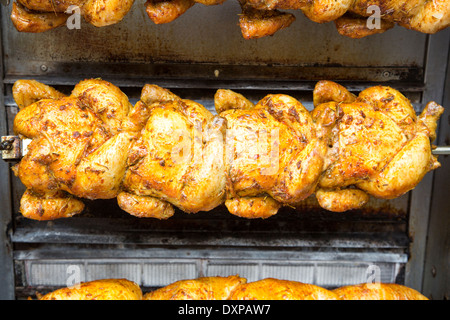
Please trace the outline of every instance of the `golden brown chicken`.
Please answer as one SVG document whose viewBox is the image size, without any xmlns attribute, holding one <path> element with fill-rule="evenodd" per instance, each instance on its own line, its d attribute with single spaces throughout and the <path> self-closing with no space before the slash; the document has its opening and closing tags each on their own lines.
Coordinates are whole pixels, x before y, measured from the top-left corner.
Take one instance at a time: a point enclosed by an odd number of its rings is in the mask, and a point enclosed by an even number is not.
<svg viewBox="0 0 450 320">
<path fill-rule="evenodd" d="M 228 300 L 233 292 L 242 284 L 246 283 L 246 279 L 235 275 L 236 276 L 220 277 L 203 277 L 195 279 L 185 280 L 181 280 L 159 289 L 149 292 L 144 295 L 144 300 Z"/>
<path fill-rule="evenodd" d="M 266 278 L 261 280 L 240 285 L 230 296 L 229 300 L 339 300 L 338 296 L 333 292 L 315 285 L 307 284 L 299 282 L 293 281 L 270 278 Z"/>
<path fill-rule="evenodd" d="M 157 217 L 163 219 L 174 214 L 169 203 L 186 212 L 208 211 L 218 206 L 224 201 L 225 191 L 225 172 L 223 152 L 224 145 L 225 123 L 223 118 L 215 116 L 201 105 L 193 101 L 180 98 L 165 89 L 155 86 L 147 85 L 143 90 L 141 101 L 148 109 L 147 119 L 144 127 L 139 137 L 132 146 L 128 155 L 127 168 L 123 183 L 123 192 L 119 197 L 119 204 L 123 210 L 135 215 Z M 142 207 L 137 213 L 133 202 Z"/>
<path fill-rule="evenodd" d="M 108 26 L 120 22 L 130 10 L 135 0 L 64 0 L 60 1 L 46 0 L 17 0 L 13 4 L 11 19 L 14 25 L 18 31 L 23 32 L 35 33 L 47 31 L 56 28 L 65 24 L 70 15 L 78 12 L 89 23 L 97 27 Z"/>
<path fill-rule="evenodd" d="M 179 17 L 183 14 L 197 2 L 190 0 L 172 0 L 168 1 L 148 0 L 146 3 L 146 11 L 149 18 L 156 24 L 163 24 L 171 22 Z"/>
<path fill-rule="evenodd" d="M 127 117 L 132 107 L 124 93 L 108 82 L 98 79 L 84 80 L 77 84 L 70 96 L 66 96 L 49 87 L 34 81 L 23 80 L 15 83 L 13 92 L 21 108 L 14 120 L 14 132 L 32 140 L 28 147 L 28 152 L 12 169 L 26 187 L 27 191 L 21 201 L 21 211 L 24 216 L 34 219 L 45 220 L 71 216 L 80 212 L 84 205 L 76 198 L 99 199 L 115 198 L 119 192 L 126 166 L 127 152 L 138 130 Z M 23 91 L 28 88 L 33 88 L 27 94 Z M 49 98 L 43 98 L 47 93 Z"/>
<path fill-rule="evenodd" d="M 225 119 L 227 124 L 226 153 L 227 199 L 225 204 L 230 212 L 235 215 L 248 218 L 266 218 L 276 214 L 282 205 L 294 205 L 311 195 L 314 191 L 325 161 L 327 137 L 334 121 L 334 112 L 325 109 L 321 115 L 313 119 L 305 107 L 297 100 L 287 95 L 277 94 L 268 95 L 252 107 L 242 95 L 234 94 L 230 91 L 217 90 L 215 102 L 216 110 L 220 111 L 219 115 Z M 223 104 L 223 94 L 228 97 L 227 102 L 233 101 L 235 105 Z"/>
<path fill-rule="evenodd" d="M 140 99 L 133 107 L 124 92 L 110 83 L 96 78 L 79 82 L 68 96 L 51 87 L 32 80 L 18 80 L 13 87 L 13 95 L 20 109 L 14 120 L 14 130 L 18 135 L 32 139 L 27 154 L 12 169 L 27 189 L 21 200 L 21 212 L 28 218 L 46 220 L 73 216 L 85 208 L 81 199 L 117 199 L 120 208 L 134 216 L 167 219 L 173 215 L 176 207 L 186 212 L 209 211 L 224 203 L 231 214 L 247 218 L 267 218 L 277 213 L 282 206 L 295 206 L 314 193 L 320 205 L 327 210 L 340 212 L 363 207 L 371 196 L 387 199 L 395 198 L 414 188 L 429 171 L 439 167 L 439 163 L 431 151 L 438 120 L 443 111 L 442 107 L 431 101 L 418 117 L 409 101 L 399 92 L 389 87 L 377 86 L 366 89 L 356 96 L 337 83 L 326 81 L 317 82 L 314 92 L 314 109 L 311 113 L 295 98 L 282 94 L 269 94 L 256 104 L 234 91 L 221 89 L 216 92 L 214 100 L 218 116 L 214 115 L 197 102 L 181 98 L 168 90 L 155 85 L 144 85 Z"/>
<path fill-rule="evenodd" d="M 11 20 L 14 26 L 18 31 L 22 32 L 37 33 L 47 31 L 56 28 L 65 24 L 68 18 L 68 17 L 65 13 L 43 12 L 39 12 L 31 11 L 21 4 L 14 1 L 12 5 L 11 16 Z"/>
<path fill-rule="evenodd" d="M 148 17 L 156 24 L 163 24 L 171 22 L 178 18 L 194 5 L 198 3 L 208 6 L 216 5 L 221 4 L 227 0 L 147 0 L 145 4 Z"/>
<path fill-rule="evenodd" d="M 368 19 L 356 16 L 344 15 L 334 21 L 338 33 L 342 35 L 350 38 L 357 39 L 363 38 L 372 35 L 382 33 L 394 27 L 395 23 L 385 20 L 380 20 L 378 27 L 373 27 L 367 23 L 367 20 Z"/>
<path fill-rule="evenodd" d="M 342 35 L 357 39 L 389 30 L 397 24 L 409 29 L 428 34 L 433 34 L 448 27 L 450 23 L 450 0 L 417 0 L 411 1 L 387 0 L 238 0 L 243 8 L 239 20 L 240 28 L 245 39 L 255 39 L 274 34 L 278 30 L 288 27 L 294 22 L 295 16 L 290 12 L 283 12 L 277 10 L 301 10 L 306 17 L 317 23 L 335 22 L 338 32 Z M 110 25 L 121 21 L 128 12 L 135 0 L 64 0 L 60 1 L 44 0 L 17 0 L 13 5 L 11 18 L 17 29 L 22 32 L 41 32 L 55 28 L 64 24 L 73 11 L 66 11 L 73 5 L 78 7 L 82 16 L 90 23 L 98 27 Z M 147 0 L 145 4 L 146 11 L 150 19 L 156 24 L 169 23 L 182 15 L 195 4 L 199 3 L 208 6 L 221 4 L 226 0 Z"/>
<path fill-rule="evenodd" d="M 415 187 L 422 179 L 426 173 L 441 166 L 431 151 L 431 142 L 435 137 L 436 123 L 443 111 L 442 107 L 431 101 L 418 117 L 408 99 L 395 89 L 383 86 L 375 86 L 364 90 L 356 97 L 338 84 L 328 81 L 322 81 L 317 84 L 314 93 L 315 108 L 312 112 L 313 118 L 321 114 L 322 110 L 332 108 L 339 118 L 329 137 L 329 148 L 326 160 L 325 169 L 320 178 L 316 195 L 320 205 L 327 210 L 340 212 L 361 207 L 368 201 L 368 194 L 378 198 L 390 199 L 398 197 Z"/>
<path fill-rule="evenodd" d="M 237 275 L 225 277 L 216 276 L 176 281 L 164 287 L 143 294 L 139 286 L 134 282 L 124 279 L 110 279 L 96 280 L 79 284 L 69 287 L 58 289 L 43 296 L 38 295 L 39 300 L 429 300 L 423 295 L 415 290 L 399 284 L 381 283 L 365 283 L 341 287 L 333 290 L 329 290 L 316 285 L 308 284 L 296 281 L 268 278 L 250 282 L 246 279 Z"/>
<path fill-rule="evenodd" d="M 295 16 L 293 14 L 276 10 L 255 9 L 245 3 L 241 2 L 242 13 L 239 17 L 239 23 L 242 35 L 246 39 L 256 39 L 272 35 L 279 30 L 289 27 L 295 20 Z"/>
<path fill-rule="evenodd" d="M 429 34 L 433 34 L 450 26 L 450 0 L 414 0 L 410 1 L 388 0 L 357 0 L 352 2 L 349 11 L 363 17 L 369 17 L 374 15 L 375 11 L 370 8 L 380 9 L 379 14 L 383 20 L 396 23 L 406 28 L 420 32 Z"/>
<path fill-rule="evenodd" d="M 433 34 L 450 26 L 450 0 L 435 0 L 431 1 L 425 0 L 404 1 L 394 0 L 277 0 L 246 0 L 246 5 L 250 6 L 256 9 L 265 10 L 287 9 L 300 10 L 311 20 L 318 23 L 323 23 L 335 21 L 340 34 L 353 38 L 361 38 L 370 35 L 383 32 L 398 24 L 406 28 L 424 33 Z"/>
<path fill-rule="evenodd" d="M 143 295 L 140 287 L 135 282 L 124 279 L 103 279 L 101 280 L 96 280 L 80 283 L 73 286 L 59 289 L 44 295 L 38 299 L 40 300 L 142 300 Z"/>
<path fill-rule="evenodd" d="M 366 283 L 362 284 L 341 287 L 333 290 L 334 293 L 338 296 L 340 300 L 429 300 L 429 299 L 416 290 L 398 284 L 380 283 Z"/>
</svg>

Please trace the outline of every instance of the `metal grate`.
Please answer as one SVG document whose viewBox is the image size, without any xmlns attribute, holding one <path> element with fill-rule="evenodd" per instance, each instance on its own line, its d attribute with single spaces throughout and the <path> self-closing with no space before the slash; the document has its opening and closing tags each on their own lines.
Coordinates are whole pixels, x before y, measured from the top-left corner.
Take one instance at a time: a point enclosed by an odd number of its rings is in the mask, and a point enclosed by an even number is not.
<svg viewBox="0 0 450 320">
<path fill-rule="evenodd" d="M 356 261 L 348 262 L 291 260 L 287 262 L 275 262 L 271 260 L 261 260 L 242 263 L 230 260 L 214 259 L 197 260 L 193 259 L 181 260 L 174 259 L 156 260 L 142 259 L 138 261 L 108 260 L 24 260 L 15 262 L 23 264 L 25 272 L 20 287 L 25 289 L 30 287 L 39 288 L 41 293 L 59 287 L 66 287 L 84 281 L 108 278 L 124 278 L 134 281 L 146 291 L 165 286 L 182 279 L 191 279 L 203 276 L 224 276 L 238 274 L 251 282 L 265 278 L 276 278 L 314 284 L 327 288 L 333 288 L 346 285 L 376 280 L 388 283 L 393 283 L 401 281 L 401 271 L 404 266 L 404 262 L 374 262 Z"/>
</svg>

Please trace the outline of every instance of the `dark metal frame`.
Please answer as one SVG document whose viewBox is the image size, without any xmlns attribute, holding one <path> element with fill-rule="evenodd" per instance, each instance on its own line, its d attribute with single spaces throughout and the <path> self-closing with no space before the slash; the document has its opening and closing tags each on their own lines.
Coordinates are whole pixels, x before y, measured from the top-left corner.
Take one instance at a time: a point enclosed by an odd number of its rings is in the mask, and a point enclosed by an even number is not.
<svg viewBox="0 0 450 320">
<path fill-rule="evenodd" d="M 449 241 L 448 188 L 450 165 L 448 156 L 441 156 L 442 167 L 438 173 L 430 173 L 410 195 L 408 230 L 390 220 L 369 221 L 366 228 L 361 223 L 360 230 L 372 230 L 357 238 L 336 237 L 331 239 L 325 234 L 303 234 L 300 239 L 297 232 L 306 224 L 302 221 L 289 221 L 258 223 L 264 230 L 277 229 L 289 233 L 279 243 L 276 232 L 265 233 L 265 238 L 255 242 L 256 236 L 252 234 L 254 221 L 240 222 L 240 238 L 233 236 L 236 225 L 233 219 L 226 222 L 218 220 L 216 229 L 205 230 L 203 224 L 194 218 L 180 219 L 161 226 L 155 226 L 153 222 L 142 222 L 137 226 L 116 224 L 108 227 L 116 234 L 103 233 L 104 220 L 73 220 L 68 228 L 64 220 L 47 223 L 29 223 L 22 221 L 18 229 L 12 228 L 14 213 L 13 208 L 11 172 L 9 163 L 0 161 L 0 219 L 0 299 L 15 299 L 15 280 L 14 259 L 68 258 L 75 251 L 65 251 L 76 248 L 78 257 L 90 258 L 94 254 L 106 258 L 113 254 L 121 258 L 141 258 L 149 255 L 167 257 L 160 249 L 166 246 L 179 246 L 170 253 L 179 258 L 189 255 L 200 259 L 222 257 L 236 259 L 251 256 L 267 259 L 311 257 L 309 252 L 299 252 L 298 248 L 306 248 L 312 245 L 324 248 L 332 246 L 343 250 L 347 248 L 356 249 L 361 258 L 374 240 L 380 245 L 380 255 L 385 253 L 395 261 L 404 261 L 404 251 L 409 251 L 404 278 L 405 284 L 437 299 L 448 297 L 450 286 L 448 279 L 448 246 Z M 172 89 L 215 89 L 221 87 L 251 91 L 278 90 L 311 92 L 315 80 L 330 74 L 342 74 L 342 68 L 356 80 L 349 87 L 355 91 L 371 84 L 363 80 L 369 75 L 373 82 L 384 81 L 393 83 L 397 88 L 422 93 L 418 108 L 418 112 L 430 99 L 442 104 L 447 108 L 441 120 L 438 144 L 443 145 L 449 144 L 450 81 L 449 56 L 450 29 L 429 37 L 424 74 L 414 68 L 390 67 L 387 74 L 385 68 L 367 68 L 361 77 L 359 68 L 331 67 L 312 68 L 307 67 L 295 68 L 300 75 L 297 79 L 270 80 L 276 74 L 283 73 L 291 67 L 274 66 L 270 67 L 248 66 L 244 67 L 222 66 L 220 80 L 213 77 L 217 66 L 211 65 L 189 66 L 185 64 L 159 65 L 128 65 L 127 68 L 139 70 L 138 74 L 151 73 L 156 83 Z M 73 73 L 80 77 L 85 75 L 76 71 L 89 69 L 94 73 L 104 71 L 105 65 L 92 64 L 90 69 L 77 63 L 65 65 L 46 63 L 50 71 L 43 75 L 38 66 L 29 72 L 29 76 L 51 84 L 70 86 L 74 84 Z M 8 134 L 7 114 L 3 106 L 14 102 L 5 100 L 7 93 L 3 91 L 16 80 L 16 76 L 5 76 L 2 59 L 0 86 L 0 135 Z M 146 83 L 148 79 L 140 77 L 115 80 L 117 85 L 133 89 Z M 13 244 L 35 243 L 52 243 L 36 250 L 13 250 Z M 123 67 L 108 66 L 109 76 L 114 79 L 123 74 Z M 89 244 L 108 247 L 94 252 L 76 247 L 80 244 Z M 146 245 L 152 248 L 139 248 L 131 252 L 119 247 L 124 242 L 133 245 Z M 342 220 L 330 226 L 330 231 L 348 227 L 349 221 Z M 254 74 L 253 79 L 232 79 L 236 72 Z M 55 78 L 52 70 L 58 72 L 62 67 L 70 76 Z M 180 69 L 189 80 L 188 84 L 177 76 Z M 393 230 L 394 238 L 385 238 L 385 230 Z M 307 227 L 319 230 L 320 226 L 313 223 Z M 233 251 L 234 247 L 246 247 L 240 251 Z M 403 83 L 395 83 L 399 79 L 405 79 Z M 312 73 L 317 79 L 307 78 Z M 417 78 L 423 79 L 423 83 L 418 84 Z M 242 225 L 249 233 L 243 234 Z M 0 33 L 0 51 L 3 44 Z M 262 245 L 266 246 L 265 250 L 257 249 Z M 356 255 L 350 249 L 347 255 Z M 215 250 L 202 250 L 213 246 Z M 90 228 L 86 228 L 86 222 L 90 222 Z"/>
<path fill-rule="evenodd" d="M 0 213 L 0 293 L 0 299 L 14 299 L 15 295 L 14 290 L 14 279 L 13 256 L 12 244 L 10 238 L 11 234 L 10 229 L 12 218 L 11 182 L 10 181 L 10 168 L 8 163 L 0 160 L 0 202 L 1 206 Z M 7 135 L 7 130 L 6 110 L 4 107 L 4 86 L 3 81 L 4 77 L 3 66 L 3 59 L 0 64 L 0 73 L 1 77 L 0 82 L 0 104 L 1 108 L 0 115 L 0 135 Z M 0 51 L 3 57 L 2 42 L 2 36 L 0 32 Z M 0 17 L 0 25 L 1 23 L 1 15 Z"/>
</svg>

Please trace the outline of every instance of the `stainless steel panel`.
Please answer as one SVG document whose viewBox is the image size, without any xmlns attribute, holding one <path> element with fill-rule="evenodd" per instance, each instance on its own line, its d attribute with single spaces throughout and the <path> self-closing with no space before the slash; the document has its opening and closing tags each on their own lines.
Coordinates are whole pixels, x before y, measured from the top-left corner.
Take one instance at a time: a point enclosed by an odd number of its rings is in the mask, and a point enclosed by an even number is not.
<svg viewBox="0 0 450 320">
<path fill-rule="evenodd" d="M 410 192 L 411 196 L 411 200 L 409 212 L 409 234 L 411 239 L 411 243 L 410 247 L 411 257 L 406 270 L 406 284 L 417 290 L 422 291 L 422 283 L 427 239 L 430 235 L 430 231 L 428 227 L 430 216 L 430 207 L 434 202 L 439 200 L 435 198 L 432 202 L 432 196 L 433 192 L 443 192 L 448 194 L 449 190 L 448 183 L 445 187 L 440 187 L 440 191 L 433 187 L 433 180 L 437 177 L 442 178 L 448 168 L 445 162 L 446 156 L 440 155 L 439 159 L 444 160 L 443 167 L 433 172 L 428 173 L 416 188 Z M 422 98 L 422 106 L 429 101 L 436 101 L 444 106 L 446 114 L 441 116 L 441 124 L 437 131 L 445 130 L 440 135 L 444 134 L 447 127 L 446 123 L 449 106 L 447 102 L 443 100 L 445 89 L 446 76 L 448 77 L 449 72 L 447 63 L 449 54 L 450 34 L 450 28 L 438 34 L 431 36 L 428 45 L 428 52 L 425 64 L 425 77 L 424 81 L 426 85 Z M 449 145 L 449 141 L 441 138 L 433 143 L 440 145 Z M 448 200 L 445 196 L 447 204 L 448 208 Z"/>
<path fill-rule="evenodd" d="M 82 281 L 107 278 L 126 278 L 136 282 L 146 291 L 161 287 L 182 279 L 191 279 L 204 276 L 224 276 L 238 274 L 251 282 L 270 277 L 314 284 L 329 288 L 375 280 L 386 282 L 401 282 L 403 268 L 406 261 L 406 254 L 382 252 L 374 254 L 356 252 L 340 255 L 331 255 L 325 252 L 300 254 L 294 251 L 288 252 L 274 251 L 266 252 L 262 250 L 238 251 L 224 250 L 220 252 L 207 250 L 181 249 L 176 250 L 148 249 L 128 251 L 117 249 L 112 251 L 119 254 L 114 258 L 104 258 L 112 252 L 88 250 L 77 250 L 74 257 L 70 258 L 56 257 L 38 249 L 33 251 L 17 251 L 15 255 L 16 269 L 23 271 L 17 281 L 19 298 L 25 298 L 29 295 L 35 295 L 29 288 L 35 288 L 39 292 L 43 293 L 54 288 L 67 286 Z M 98 257 L 88 257 L 97 253 Z M 348 261 L 350 256 L 353 261 Z"/>
<path fill-rule="evenodd" d="M 0 274 L 2 275 L 0 278 L 0 299 L 14 299 L 14 275 L 12 253 L 12 246 L 10 238 L 11 231 L 12 213 L 11 189 L 10 180 L 10 165 L 6 162 L 0 160 L 0 202 L 2 205 L 0 211 Z M 0 75 L 2 76 L 0 79 L 0 136 L 6 135 L 8 131 L 7 122 L 6 110 L 4 107 L 4 96 L 5 96 L 3 80 L 3 64 L 0 62 Z M 3 54 L 3 46 L 2 37 L 0 34 L 0 54 Z M 2 18 L 0 16 L 0 23 L 2 22 Z"/>
<path fill-rule="evenodd" d="M 237 1 L 230 0 L 221 5 L 208 7 L 197 4 L 175 22 L 165 25 L 155 25 L 146 17 L 143 4 L 136 2 L 131 11 L 121 23 L 111 26 L 99 28 L 83 23 L 80 29 L 69 30 L 64 26 L 55 30 L 39 34 L 28 34 L 16 32 L 9 18 L 9 8 L 2 7 L 2 28 L 5 50 L 5 72 L 7 77 L 27 74 L 40 75 L 57 73 L 71 77 L 66 73 L 75 71 L 89 73 L 89 65 L 99 63 L 104 67 L 97 69 L 97 76 L 106 76 L 121 64 L 138 64 L 138 68 L 122 70 L 122 77 L 129 78 L 140 76 L 152 77 L 151 73 L 141 73 L 151 65 L 161 69 L 157 72 L 164 78 L 164 70 L 170 70 L 170 64 L 181 64 L 186 67 L 168 75 L 177 77 L 190 76 L 188 72 L 192 65 L 200 65 L 206 69 L 196 76 L 215 78 L 219 70 L 218 79 L 227 76 L 227 66 L 242 66 L 242 72 L 237 73 L 235 67 L 229 76 L 241 79 L 252 78 L 258 74 L 258 69 L 245 69 L 252 66 L 291 67 L 318 66 L 332 66 L 385 68 L 384 82 L 396 78 L 388 72 L 390 67 L 407 67 L 422 68 L 426 52 L 426 35 L 397 27 L 383 34 L 357 40 L 340 36 L 335 29 L 334 23 L 318 24 L 310 21 L 299 11 L 293 11 L 297 18 L 296 22 L 289 28 L 278 32 L 275 36 L 249 41 L 242 38 L 237 22 L 240 9 Z M 328 76 L 321 74 L 324 79 L 338 78 L 347 75 L 352 81 L 359 73 L 334 72 L 330 68 Z M 311 77 L 311 72 L 303 74 L 291 68 L 286 74 L 292 77 Z M 73 63 L 83 70 L 70 70 L 69 64 Z M 224 70 L 204 66 L 206 65 L 224 66 Z"/>
<path fill-rule="evenodd" d="M 450 300 L 450 210 L 449 206 L 450 172 L 450 155 L 440 157 L 442 166 L 435 175 L 432 187 L 433 191 L 430 201 L 430 214 L 427 232 L 426 252 L 424 259 L 423 292 L 434 299 L 439 300 Z M 438 137 L 439 144 L 446 145 L 450 145 L 450 70 L 448 70 L 445 81 L 445 86 L 444 105 L 447 107 L 440 121 L 440 133 Z"/>
</svg>

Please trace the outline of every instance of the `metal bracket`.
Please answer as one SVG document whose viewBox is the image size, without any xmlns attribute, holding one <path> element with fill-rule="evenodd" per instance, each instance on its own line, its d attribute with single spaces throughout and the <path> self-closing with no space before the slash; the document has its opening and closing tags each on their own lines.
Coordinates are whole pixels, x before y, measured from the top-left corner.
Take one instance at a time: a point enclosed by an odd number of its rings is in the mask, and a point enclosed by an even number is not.
<svg viewBox="0 0 450 320">
<path fill-rule="evenodd" d="M 0 0 L 0 3 L 5 6 L 8 6 L 10 4 L 10 0 Z"/>
<path fill-rule="evenodd" d="M 31 139 L 22 139 L 17 136 L 1 136 L 0 149 L 2 153 L 2 159 L 6 161 L 19 160 L 27 153 L 27 148 L 30 141 L 31 143 Z"/>
</svg>

